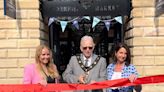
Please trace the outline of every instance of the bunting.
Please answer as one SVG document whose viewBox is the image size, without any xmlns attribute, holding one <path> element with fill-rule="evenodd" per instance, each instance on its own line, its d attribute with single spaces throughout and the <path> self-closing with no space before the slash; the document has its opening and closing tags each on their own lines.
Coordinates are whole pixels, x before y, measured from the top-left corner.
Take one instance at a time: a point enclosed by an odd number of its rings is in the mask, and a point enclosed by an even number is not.
<svg viewBox="0 0 164 92">
<path fill-rule="evenodd" d="M 73 22 L 73 26 L 75 26 L 79 31 L 79 28 L 78 21 L 76 20 L 74 21 Z"/>
<path fill-rule="evenodd" d="M 61 29 L 62 27 L 62 31 L 63 33 L 67 25 L 67 21 L 60 21 Z"/>
<path fill-rule="evenodd" d="M 85 16 L 82 18 L 90 20 L 90 17 L 89 16 Z"/>
<path fill-rule="evenodd" d="M 53 17 L 49 18 L 48 26 L 49 26 L 55 21 L 59 22 L 62 30 L 62 32 L 64 32 L 66 27 L 68 23 L 72 23 L 72 27 L 73 26 L 78 30 L 79 30 L 79 26 L 78 22 L 82 20 L 82 19 L 86 19 L 90 21 L 91 21 L 90 17 L 88 16 L 82 16 L 84 17 L 79 17 L 72 19 L 74 20 L 67 21 L 63 21 L 56 19 L 58 18 Z M 96 17 L 93 17 L 92 26 L 93 29 L 99 22 L 103 22 L 108 31 L 109 31 L 110 27 L 111 21 L 115 20 L 115 21 L 120 23 L 120 24 L 124 23 L 122 21 L 122 17 L 120 16 L 116 16 L 118 17 L 112 18 L 114 19 L 102 20 Z"/>
<path fill-rule="evenodd" d="M 50 17 L 52 18 L 49 18 L 48 26 L 49 26 L 55 21 L 55 17 Z"/>
<path fill-rule="evenodd" d="M 95 17 L 93 17 L 92 29 L 93 28 L 101 21 L 99 18 Z"/>
<path fill-rule="evenodd" d="M 105 24 L 105 25 L 107 29 L 107 31 L 109 31 L 110 25 L 110 21 L 106 21 Z"/>
<path fill-rule="evenodd" d="M 116 17 L 114 19 L 121 24 L 122 24 L 122 17 L 120 16 Z"/>
</svg>

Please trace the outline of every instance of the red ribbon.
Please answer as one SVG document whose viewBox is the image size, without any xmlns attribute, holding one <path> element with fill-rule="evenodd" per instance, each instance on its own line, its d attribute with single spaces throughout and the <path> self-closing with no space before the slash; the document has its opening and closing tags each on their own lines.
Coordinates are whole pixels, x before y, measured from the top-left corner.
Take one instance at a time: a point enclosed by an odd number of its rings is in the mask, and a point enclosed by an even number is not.
<svg viewBox="0 0 164 92">
<path fill-rule="evenodd" d="M 66 90 L 85 90 L 98 89 L 114 87 L 126 86 L 130 86 L 144 84 L 161 83 L 163 83 L 164 81 L 164 75 L 154 75 L 156 76 L 151 76 L 139 78 L 135 81 L 132 83 L 127 79 L 126 78 L 114 80 L 110 80 L 99 82 L 94 83 L 90 84 L 69 84 L 65 83 L 53 84 L 49 84 L 46 86 L 41 85 L 37 84 L 7 84 L 5 85 L 1 84 L 0 87 L 0 92 L 50 92 Z"/>
</svg>

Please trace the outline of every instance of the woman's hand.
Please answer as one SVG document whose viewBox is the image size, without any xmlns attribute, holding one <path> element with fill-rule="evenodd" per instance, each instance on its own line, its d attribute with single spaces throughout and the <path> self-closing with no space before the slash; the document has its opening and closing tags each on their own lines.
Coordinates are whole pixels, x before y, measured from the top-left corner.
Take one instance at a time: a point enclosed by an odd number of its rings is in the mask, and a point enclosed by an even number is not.
<svg viewBox="0 0 164 92">
<path fill-rule="evenodd" d="M 134 82 L 137 78 L 138 77 L 134 74 L 131 74 L 128 79 L 131 81 L 129 82 Z"/>
<path fill-rule="evenodd" d="M 39 84 L 44 85 L 42 86 L 47 86 L 47 81 L 44 79 L 40 81 Z"/>
</svg>

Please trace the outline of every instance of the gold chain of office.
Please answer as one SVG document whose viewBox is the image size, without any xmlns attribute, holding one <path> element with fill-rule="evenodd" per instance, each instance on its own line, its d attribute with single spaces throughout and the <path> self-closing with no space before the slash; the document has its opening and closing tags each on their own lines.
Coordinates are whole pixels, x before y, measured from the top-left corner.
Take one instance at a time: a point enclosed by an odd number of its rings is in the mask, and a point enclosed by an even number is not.
<svg viewBox="0 0 164 92">
<path fill-rule="evenodd" d="M 98 62 L 100 58 L 100 56 L 97 56 L 97 57 L 93 63 L 87 68 L 85 66 L 82 62 L 81 58 L 80 60 L 80 55 L 76 55 L 78 62 L 81 68 L 86 72 L 90 71 Z"/>
</svg>

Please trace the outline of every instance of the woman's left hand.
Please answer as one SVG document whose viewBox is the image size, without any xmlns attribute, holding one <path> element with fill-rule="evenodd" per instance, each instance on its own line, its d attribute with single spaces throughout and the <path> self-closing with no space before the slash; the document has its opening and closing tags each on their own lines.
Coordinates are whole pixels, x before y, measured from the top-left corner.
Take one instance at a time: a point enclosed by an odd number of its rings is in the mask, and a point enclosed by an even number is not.
<svg viewBox="0 0 164 92">
<path fill-rule="evenodd" d="M 131 74 L 128 79 L 131 81 L 129 82 L 134 82 L 137 78 L 138 77 L 134 74 Z"/>
</svg>

